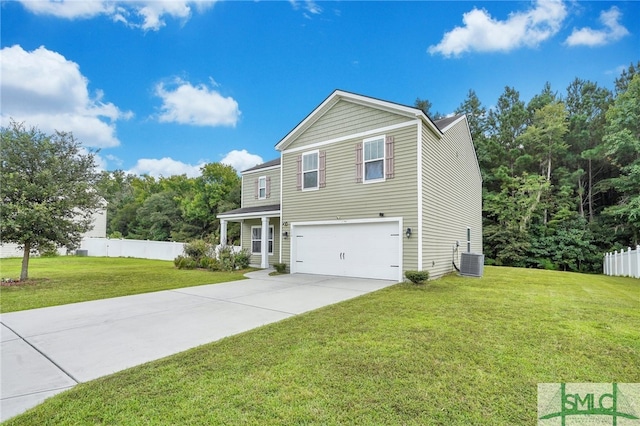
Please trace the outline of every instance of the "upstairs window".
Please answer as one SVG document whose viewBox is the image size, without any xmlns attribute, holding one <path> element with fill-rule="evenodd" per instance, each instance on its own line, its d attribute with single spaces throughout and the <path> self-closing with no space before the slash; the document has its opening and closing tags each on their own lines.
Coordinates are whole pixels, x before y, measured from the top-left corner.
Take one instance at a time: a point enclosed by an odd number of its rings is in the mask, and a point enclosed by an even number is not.
<svg viewBox="0 0 640 426">
<path fill-rule="evenodd" d="M 262 177 L 255 179 L 255 191 L 254 198 L 259 200 L 270 198 L 271 177 L 260 176 Z"/>
<path fill-rule="evenodd" d="M 313 151 L 299 155 L 297 156 L 297 190 L 312 190 L 326 187 L 326 151 Z"/>
<path fill-rule="evenodd" d="M 258 179 L 258 199 L 265 199 L 266 197 L 266 183 L 267 179 L 263 176 Z"/>
<path fill-rule="evenodd" d="M 355 179 L 356 183 L 367 183 L 384 181 L 395 177 L 394 142 L 394 137 L 381 135 L 367 139 L 355 145 L 356 159 Z"/>
<path fill-rule="evenodd" d="M 303 189 L 318 189 L 318 152 L 310 152 L 302 155 L 302 177 Z"/>
<path fill-rule="evenodd" d="M 363 145 L 364 151 L 364 182 L 383 180 L 385 168 L 384 169 L 385 149 L 385 140 L 383 137 L 370 140 L 365 140 Z"/>
</svg>

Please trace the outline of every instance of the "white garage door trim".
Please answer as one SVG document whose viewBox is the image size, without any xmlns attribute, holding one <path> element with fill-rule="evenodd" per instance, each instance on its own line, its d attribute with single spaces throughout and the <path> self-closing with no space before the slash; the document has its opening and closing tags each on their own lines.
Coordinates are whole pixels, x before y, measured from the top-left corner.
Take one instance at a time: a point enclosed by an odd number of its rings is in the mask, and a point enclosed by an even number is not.
<svg viewBox="0 0 640 426">
<path fill-rule="evenodd" d="M 291 222 L 291 248 L 289 257 L 290 263 L 290 268 L 292 273 L 301 272 L 297 262 L 296 255 L 298 248 L 296 238 L 297 232 L 302 227 L 307 226 L 338 225 L 365 224 L 388 223 L 392 225 L 395 223 L 397 227 L 398 239 L 398 251 L 396 260 L 390 258 L 391 262 L 397 263 L 397 275 L 394 279 L 402 282 L 402 277 L 403 265 L 402 261 L 403 247 L 403 219 L 400 217 L 392 217 L 388 218 L 362 219 L 324 221 Z"/>
</svg>

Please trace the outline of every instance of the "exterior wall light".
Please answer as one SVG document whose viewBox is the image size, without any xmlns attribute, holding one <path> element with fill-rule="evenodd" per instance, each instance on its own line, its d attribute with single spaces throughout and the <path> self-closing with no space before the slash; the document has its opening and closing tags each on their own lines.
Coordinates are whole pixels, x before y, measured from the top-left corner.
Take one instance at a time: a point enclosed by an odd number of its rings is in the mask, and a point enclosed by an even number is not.
<svg viewBox="0 0 640 426">
<path fill-rule="evenodd" d="M 412 230 L 409 226 L 406 230 L 406 234 L 407 238 L 410 238 L 412 234 Z"/>
<path fill-rule="evenodd" d="M 286 239 L 287 239 L 289 235 L 288 231 L 284 231 L 282 234 L 285 240 Z"/>
</svg>

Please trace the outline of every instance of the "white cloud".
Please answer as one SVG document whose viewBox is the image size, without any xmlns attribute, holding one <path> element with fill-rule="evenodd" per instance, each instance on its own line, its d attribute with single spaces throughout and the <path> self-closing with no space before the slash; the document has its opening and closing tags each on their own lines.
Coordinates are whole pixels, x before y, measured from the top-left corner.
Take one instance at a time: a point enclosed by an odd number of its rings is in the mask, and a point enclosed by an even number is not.
<svg viewBox="0 0 640 426">
<path fill-rule="evenodd" d="M 132 112 L 122 112 L 114 104 L 102 102 L 103 94 L 100 90 L 92 97 L 88 89 L 88 79 L 81 74 L 78 64 L 53 51 L 41 47 L 31 52 L 24 51 L 20 45 L 5 47 L 0 51 L 1 63 L 0 97 L 2 106 L 1 121 L 4 126 L 12 119 L 20 122 L 24 121 L 27 126 L 35 126 L 45 133 L 50 133 L 55 130 L 72 132 L 76 138 L 86 146 L 93 147 L 112 147 L 120 144 L 116 136 L 115 121 L 132 117 Z"/>
<path fill-rule="evenodd" d="M 180 175 L 184 174 L 190 177 L 197 177 L 201 175 L 201 168 L 207 164 L 206 160 L 201 160 L 198 164 L 194 165 L 189 164 L 167 157 L 159 159 L 149 159 L 147 158 L 139 159 L 134 167 L 126 172 L 130 174 L 141 175 L 146 174 L 157 178 L 161 176 L 168 177 L 174 175 Z M 262 158 L 258 155 L 250 154 L 246 149 L 241 150 L 233 150 L 226 154 L 220 163 L 234 167 L 237 172 L 242 171 L 264 162 Z M 106 160 L 112 160 L 111 156 L 106 156 Z"/>
<path fill-rule="evenodd" d="M 127 172 L 129 173 L 139 175 L 147 174 L 154 177 L 168 177 L 174 175 L 180 175 L 185 174 L 189 177 L 196 177 L 201 175 L 201 167 L 207 164 L 203 162 L 197 165 L 192 165 L 167 157 L 160 159 L 139 159 L 134 167 Z"/>
<path fill-rule="evenodd" d="M 233 166 L 236 171 L 240 172 L 244 170 L 248 169 L 256 165 L 263 163 L 264 161 L 259 155 L 251 154 L 245 149 L 241 150 L 233 150 L 226 154 L 224 158 L 220 162 L 220 163 Z"/>
<path fill-rule="evenodd" d="M 493 51 L 506 52 L 523 46 L 534 47 L 556 34 L 560 29 L 567 13 L 564 3 L 560 0 L 535 0 L 533 8 L 527 11 L 513 13 L 504 21 L 496 20 L 485 10 L 474 9 L 464 14 L 463 19 L 464 26 L 455 28 L 445 34 L 439 44 L 430 46 L 428 52 L 433 55 L 439 53 L 446 57 L 457 56 L 469 51 L 489 52 Z"/>
<path fill-rule="evenodd" d="M 322 8 L 313 0 L 304 0 L 303 5 L 303 9 L 306 11 L 304 14 L 305 17 L 310 18 L 310 17 L 306 12 L 310 13 L 310 14 L 317 15 L 322 13 Z M 294 9 L 294 10 L 298 10 L 301 6 L 297 0 L 289 0 L 290 3 Z"/>
<path fill-rule="evenodd" d="M 176 0 L 118 1 L 106 0 L 20 0 L 24 7 L 33 13 L 38 14 L 50 15 L 67 19 L 87 19 L 102 15 L 108 16 L 114 21 L 123 23 L 129 26 L 146 30 L 158 30 L 166 24 L 164 18 L 167 16 L 183 20 L 189 20 L 193 6 L 200 12 L 215 3 L 215 1 L 205 0 L 180 1 Z"/>
<path fill-rule="evenodd" d="M 613 6 L 607 11 L 602 11 L 600 15 L 599 20 L 605 28 L 597 30 L 587 27 L 580 29 L 574 29 L 572 33 L 567 39 L 565 43 L 570 46 L 576 46 L 583 45 L 592 47 L 605 45 L 616 41 L 629 34 L 629 31 L 618 22 L 621 17 L 621 13 L 617 7 Z"/>
<path fill-rule="evenodd" d="M 155 89 L 156 95 L 162 99 L 161 112 L 158 117 L 158 121 L 203 126 L 230 126 L 235 127 L 241 113 L 238 107 L 238 103 L 231 97 L 224 97 L 217 91 L 209 88 L 203 84 L 194 86 L 187 82 L 177 79 L 174 88 L 167 88 L 164 83 L 158 84 Z"/>
</svg>

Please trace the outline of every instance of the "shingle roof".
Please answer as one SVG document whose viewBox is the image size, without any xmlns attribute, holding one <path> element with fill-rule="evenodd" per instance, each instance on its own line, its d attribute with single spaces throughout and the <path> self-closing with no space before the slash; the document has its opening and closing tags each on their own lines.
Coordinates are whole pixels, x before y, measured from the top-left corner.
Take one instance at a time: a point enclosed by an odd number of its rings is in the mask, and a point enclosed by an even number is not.
<svg viewBox="0 0 640 426">
<path fill-rule="evenodd" d="M 444 129 L 449 125 L 460 118 L 463 114 L 458 114 L 451 117 L 443 118 L 444 119 L 435 120 L 434 123 L 441 131 Z"/>
<path fill-rule="evenodd" d="M 274 166 L 279 166 L 281 161 L 279 157 L 275 159 L 271 160 L 261 164 L 255 166 L 250 168 L 243 171 L 241 172 L 243 173 L 251 171 L 257 170 Z"/>
</svg>

